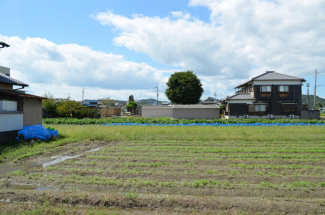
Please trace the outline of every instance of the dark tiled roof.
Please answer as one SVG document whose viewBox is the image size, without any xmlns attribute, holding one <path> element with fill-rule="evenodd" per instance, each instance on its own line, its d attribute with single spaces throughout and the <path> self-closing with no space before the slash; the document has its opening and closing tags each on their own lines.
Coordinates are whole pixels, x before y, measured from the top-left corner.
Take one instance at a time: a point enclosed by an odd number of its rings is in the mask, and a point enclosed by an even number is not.
<svg viewBox="0 0 325 215">
<path fill-rule="evenodd" d="M 305 79 L 297 77 L 284 74 L 279 73 L 272 71 L 268 71 L 264 73 L 263 74 L 256 77 L 252 78 L 252 80 L 298 80 L 305 81 Z"/>
<path fill-rule="evenodd" d="M 246 85 L 251 82 L 256 80 L 263 81 L 268 81 L 272 80 L 273 81 L 280 80 L 284 81 L 288 80 L 299 81 L 305 82 L 306 80 L 302 78 L 297 77 L 284 74 L 275 72 L 276 71 L 268 71 L 260 75 L 255 77 L 248 81 L 236 87 L 237 88 L 239 88 L 245 85 Z"/>
<path fill-rule="evenodd" d="M 227 98 L 226 100 L 254 100 L 254 98 L 250 95 L 252 94 L 244 93 L 239 93 L 241 94 L 236 94 Z"/>
<path fill-rule="evenodd" d="M 14 85 L 24 86 L 28 86 L 28 85 L 20 81 L 10 77 L 7 75 L 0 73 L 0 83 L 4 83 Z"/>
<path fill-rule="evenodd" d="M 46 99 L 48 98 L 33 95 L 29 94 L 27 94 L 20 92 L 12 90 L 1 90 L 0 88 L 0 95 L 5 95 L 14 97 L 23 98 L 33 98 Z"/>
</svg>

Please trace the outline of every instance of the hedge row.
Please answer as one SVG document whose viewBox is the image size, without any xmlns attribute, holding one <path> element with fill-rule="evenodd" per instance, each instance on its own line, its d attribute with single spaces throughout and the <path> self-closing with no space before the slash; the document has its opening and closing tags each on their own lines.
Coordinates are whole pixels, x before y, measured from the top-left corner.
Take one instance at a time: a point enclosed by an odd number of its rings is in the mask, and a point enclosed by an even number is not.
<svg viewBox="0 0 325 215">
<path fill-rule="evenodd" d="M 48 124 L 57 124 L 80 125 L 103 125 L 104 123 L 108 124 L 119 123 L 127 123 L 150 124 L 184 124 L 201 123 L 205 123 L 210 124 L 208 123 L 233 124 L 244 124 L 261 123 L 265 124 L 282 123 L 284 124 L 291 123 L 295 124 L 300 123 L 314 124 L 318 123 L 325 124 L 325 120 L 321 120 L 295 119 L 182 119 L 160 118 L 152 118 L 130 117 L 116 117 L 118 118 L 97 119 L 93 119 L 87 118 L 83 119 L 69 118 L 47 118 L 43 119 L 43 123 Z"/>
</svg>

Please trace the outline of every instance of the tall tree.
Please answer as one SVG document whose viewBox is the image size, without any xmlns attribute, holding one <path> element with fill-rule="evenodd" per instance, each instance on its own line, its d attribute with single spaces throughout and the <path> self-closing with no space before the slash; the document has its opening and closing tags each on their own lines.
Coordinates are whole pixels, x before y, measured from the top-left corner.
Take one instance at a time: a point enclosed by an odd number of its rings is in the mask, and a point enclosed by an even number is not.
<svg viewBox="0 0 325 215">
<path fill-rule="evenodd" d="M 185 72 L 177 72 L 173 74 L 172 74 L 167 83 L 167 87 L 168 87 L 165 92 L 166 95 L 171 102 L 177 104 L 197 104 L 199 101 L 201 96 L 204 91 L 201 82 L 193 71 L 187 71 Z"/>
<path fill-rule="evenodd" d="M 48 99 L 42 99 L 42 105 L 45 110 L 46 114 L 46 117 L 56 117 L 58 115 L 56 111 L 56 110 L 59 105 L 59 103 L 55 102 L 53 95 L 50 93 L 46 93 L 42 96 Z"/>
<path fill-rule="evenodd" d="M 131 112 L 131 114 L 136 112 L 137 104 L 137 103 L 133 101 L 130 101 L 129 100 L 128 105 L 126 105 L 127 110 L 130 112 Z"/>
</svg>

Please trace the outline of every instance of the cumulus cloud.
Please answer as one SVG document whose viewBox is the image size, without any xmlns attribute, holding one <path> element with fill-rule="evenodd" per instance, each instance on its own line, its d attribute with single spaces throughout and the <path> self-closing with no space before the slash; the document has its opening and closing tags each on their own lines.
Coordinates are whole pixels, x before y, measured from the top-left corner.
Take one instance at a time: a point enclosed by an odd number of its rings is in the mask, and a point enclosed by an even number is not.
<svg viewBox="0 0 325 215">
<path fill-rule="evenodd" d="M 66 44 L 58 45 L 45 39 L 37 38 L 29 38 L 23 39 L 16 37 L 9 37 L 1 36 L 11 47 L 1 52 L 0 65 L 10 67 L 13 77 L 29 84 L 31 89 L 39 95 L 48 92 L 67 95 L 69 92 L 73 95 L 80 95 L 75 99 L 81 99 L 81 88 L 89 88 L 88 92 L 95 88 L 98 89 L 91 97 L 99 98 L 105 95 L 107 96 L 128 98 L 128 94 L 140 93 L 152 89 L 156 86 L 165 87 L 165 77 L 164 73 L 169 73 L 169 71 L 162 71 L 152 67 L 145 63 L 136 63 L 125 60 L 123 56 L 119 55 L 109 54 L 92 50 L 91 48 L 74 44 Z M 121 95 L 116 95 L 121 92 Z"/>
<path fill-rule="evenodd" d="M 135 51 L 145 53 L 158 62 L 169 65 L 181 67 L 185 70 L 192 70 L 205 80 L 212 79 L 224 87 L 229 86 L 233 87 L 250 77 L 251 78 L 268 70 L 274 70 L 279 72 L 302 77 L 316 68 L 323 71 L 325 68 L 323 63 L 325 59 L 325 41 L 324 37 L 325 31 L 325 2 L 321 0 L 304 0 L 300 1 L 274 0 L 257 1 L 253 0 L 191 0 L 188 5 L 194 7 L 200 6 L 207 7 L 211 11 L 210 22 L 204 22 L 200 20 L 182 12 L 171 12 L 172 17 L 150 17 L 142 15 L 135 15 L 131 17 L 121 16 L 110 11 L 93 15 L 101 24 L 112 26 L 119 32 L 114 41 L 117 46 L 123 46 Z M 213 88 L 206 80 L 207 89 Z"/>
</svg>

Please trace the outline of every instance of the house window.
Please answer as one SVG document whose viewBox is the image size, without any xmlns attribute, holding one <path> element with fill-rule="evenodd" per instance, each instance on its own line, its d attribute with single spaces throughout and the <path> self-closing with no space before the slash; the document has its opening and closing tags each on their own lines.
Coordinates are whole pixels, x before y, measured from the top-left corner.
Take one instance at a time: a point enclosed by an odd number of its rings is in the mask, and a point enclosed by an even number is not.
<svg viewBox="0 0 325 215">
<path fill-rule="evenodd" d="M 255 112 L 265 112 L 266 110 L 266 105 L 262 104 L 263 105 L 255 105 Z"/>
<path fill-rule="evenodd" d="M 271 86 L 261 86 L 260 89 L 261 92 L 271 92 Z"/>
<path fill-rule="evenodd" d="M 289 86 L 278 86 L 278 92 L 289 92 Z"/>
<path fill-rule="evenodd" d="M 253 89 L 251 85 L 248 89 L 249 89 L 249 92 L 252 92 L 253 90 Z"/>
<path fill-rule="evenodd" d="M 282 103 L 283 111 L 287 113 L 295 112 L 297 105 L 297 103 L 284 103 L 283 105 Z"/>
</svg>

